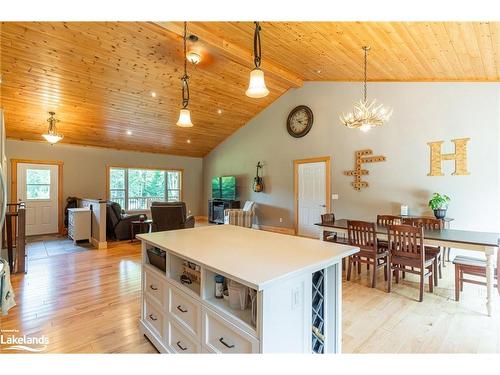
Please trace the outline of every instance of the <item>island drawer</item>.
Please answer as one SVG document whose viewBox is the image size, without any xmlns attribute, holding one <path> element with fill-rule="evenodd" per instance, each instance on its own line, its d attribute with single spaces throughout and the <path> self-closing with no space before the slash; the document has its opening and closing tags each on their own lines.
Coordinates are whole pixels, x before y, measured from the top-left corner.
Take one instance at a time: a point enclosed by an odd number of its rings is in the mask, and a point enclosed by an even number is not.
<svg viewBox="0 0 500 375">
<path fill-rule="evenodd" d="M 202 310 L 202 324 L 203 328 L 202 337 L 202 343 L 212 350 L 217 353 L 259 353 L 259 341 L 255 338 L 223 318 L 216 313 L 207 308 L 203 307 Z"/>
<path fill-rule="evenodd" d="M 164 338 L 163 333 L 164 317 L 160 310 L 156 308 L 152 302 L 146 299 L 144 309 L 144 320 L 150 327 L 158 336 Z"/>
<path fill-rule="evenodd" d="M 172 318 L 194 336 L 200 337 L 201 333 L 201 304 L 184 292 L 170 284 L 168 294 L 169 302 L 169 306 L 168 310 Z"/>
<path fill-rule="evenodd" d="M 159 304 L 160 306 L 165 307 L 165 284 L 164 280 L 162 280 L 160 276 L 156 275 L 151 270 L 145 269 L 144 276 L 145 279 L 144 284 L 144 291 L 148 298 Z"/>
<path fill-rule="evenodd" d="M 186 332 L 183 328 L 179 327 L 176 323 L 169 321 L 168 324 L 168 332 L 167 344 L 171 350 L 175 353 L 187 354 L 192 353 L 201 353 L 201 346 L 198 341 L 199 340 L 186 333 Z"/>
</svg>

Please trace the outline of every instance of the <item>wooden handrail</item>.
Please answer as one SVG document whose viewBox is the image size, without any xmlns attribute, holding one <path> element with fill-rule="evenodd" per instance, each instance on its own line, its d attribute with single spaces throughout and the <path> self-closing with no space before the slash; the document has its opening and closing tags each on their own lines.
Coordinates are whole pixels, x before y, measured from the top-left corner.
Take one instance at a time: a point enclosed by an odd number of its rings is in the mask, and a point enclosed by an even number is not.
<svg viewBox="0 0 500 375">
<path fill-rule="evenodd" d="M 22 273 L 26 272 L 26 266 L 25 259 L 26 253 L 25 248 L 26 212 L 25 205 L 24 202 L 13 204 L 8 204 L 3 231 L 4 235 L 2 239 L 3 247 L 7 247 L 8 262 L 12 273 Z"/>
</svg>

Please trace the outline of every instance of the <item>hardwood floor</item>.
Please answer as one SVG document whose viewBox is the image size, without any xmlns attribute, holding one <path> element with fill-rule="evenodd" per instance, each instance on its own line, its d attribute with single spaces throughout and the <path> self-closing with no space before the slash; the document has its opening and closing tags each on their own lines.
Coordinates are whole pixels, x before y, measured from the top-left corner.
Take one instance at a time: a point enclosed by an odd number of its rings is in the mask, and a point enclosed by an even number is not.
<svg viewBox="0 0 500 375">
<path fill-rule="evenodd" d="M 13 276 L 12 281 L 17 297 L 17 306 L 11 310 L 8 316 L 0 317 L 1 330 L 18 330 L 17 335 L 37 336 L 45 334 L 50 341 L 46 352 L 62 353 L 156 353 L 154 347 L 140 334 L 138 325 L 140 292 L 140 245 L 127 242 L 111 243 L 109 249 L 66 254 L 28 261 L 28 274 Z M 426 293 L 422 303 L 415 302 L 418 292 L 416 284 L 411 277 L 395 287 L 391 294 L 386 293 L 381 271 L 376 290 L 369 288 L 369 279 L 365 266 L 361 275 L 343 284 L 343 353 L 453 353 L 500 352 L 500 306 L 496 303 L 497 315 L 491 319 L 485 315 L 485 288 L 465 284 L 460 303 L 453 300 L 453 267 L 449 264 L 444 270 L 444 277 L 434 294 Z"/>
<path fill-rule="evenodd" d="M 18 335 L 38 336 L 45 334 L 50 341 L 46 352 L 61 353 L 115 353 L 119 352 L 140 353 L 156 353 L 155 349 L 139 332 L 138 320 L 140 309 L 140 245 L 122 242 L 113 244 L 106 250 L 96 250 L 50 257 L 28 262 L 28 273 L 24 275 L 14 275 L 12 279 L 18 305 L 10 311 L 8 316 L 1 318 L 1 330 L 19 330 Z"/>
</svg>

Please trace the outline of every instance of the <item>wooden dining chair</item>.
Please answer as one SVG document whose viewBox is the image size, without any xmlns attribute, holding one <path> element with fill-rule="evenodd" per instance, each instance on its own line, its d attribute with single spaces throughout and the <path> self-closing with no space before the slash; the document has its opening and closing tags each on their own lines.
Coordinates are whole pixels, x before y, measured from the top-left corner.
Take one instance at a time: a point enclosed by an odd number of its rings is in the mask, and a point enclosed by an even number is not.
<svg viewBox="0 0 500 375">
<path fill-rule="evenodd" d="M 463 284 L 468 283 L 485 286 L 487 285 L 485 280 L 486 276 L 486 260 L 467 256 L 458 255 L 454 258 L 453 263 L 455 266 L 455 300 L 459 301 L 460 294 L 463 290 Z M 494 277 L 496 280 L 496 286 L 500 295 L 500 251 L 497 251 L 497 263 L 496 268 L 494 271 Z M 483 278 L 483 280 L 466 279 L 464 275 L 479 277 Z"/>
<path fill-rule="evenodd" d="M 398 224 L 400 222 L 401 218 L 400 216 L 390 215 L 377 215 L 377 225 L 380 226 L 386 226 Z"/>
<path fill-rule="evenodd" d="M 368 267 L 373 266 L 372 280 L 371 285 L 372 288 L 376 287 L 376 282 L 377 270 L 382 267 L 384 267 L 384 277 L 387 281 L 388 265 L 387 250 L 382 250 L 378 247 L 375 223 L 360 221 L 347 220 L 348 234 L 348 241 L 349 245 L 359 247 L 361 251 L 349 257 L 348 261 L 347 280 L 350 281 L 352 269 L 357 265 L 358 273 L 361 271 L 361 263 L 366 263 Z"/>
<path fill-rule="evenodd" d="M 419 302 L 423 301 L 423 297 L 425 278 L 428 278 L 429 286 L 429 292 L 433 293 L 433 266 L 435 261 L 435 257 L 426 253 L 424 245 L 424 229 L 421 227 L 417 227 L 406 225 L 390 225 L 388 228 L 388 237 L 389 245 L 388 260 L 390 268 L 388 275 L 388 292 L 391 293 L 392 275 L 392 271 L 395 271 L 396 284 L 398 283 L 400 272 L 406 272 L 419 275 L 420 280 L 419 295 Z"/>
<path fill-rule="evenodd" d="M 416 227 L 420 227 L 426 230 L 439 230 L 443 229 L 443 222 L 438 219 L 426 217 L 416 217 L 414 218 L 403 218 L 402 223 L 404 224 L 411 225 Z M 440 247 L 436 246 L 426 246 L 426 254 L 432 254 L 435 258 L 434 281 L 435 286 L 438 286 L 438 278 L 442 278 L 442 268 L 444 261 L 444 253 Z"/>
<path fill-rule="evenodd" d="M 382 226 L 386 227 L 390 225 L 399 224 L 400 224 L 401 220 L 401 216 L 389 215 L 377 215 L 377 226 Z M 383 250 L 387 250 L 388 246 L 388 241 L 379 239 L 378 242 L 378 246 Z"/>
<path fill-rule="evenodd" d="M 340 234 L 334 231 L 323 231 L 323 241 L 332 242 L 342 244 L 348 244 L 347 239 L 344 234 Z M 327 213 L 321 215 L 321 224 L 334 223 L 335 221 L 335 213 Z M 346 262 L 345 258 L 342 258 L 342 271 L 346 271 Z"/>
</svg>

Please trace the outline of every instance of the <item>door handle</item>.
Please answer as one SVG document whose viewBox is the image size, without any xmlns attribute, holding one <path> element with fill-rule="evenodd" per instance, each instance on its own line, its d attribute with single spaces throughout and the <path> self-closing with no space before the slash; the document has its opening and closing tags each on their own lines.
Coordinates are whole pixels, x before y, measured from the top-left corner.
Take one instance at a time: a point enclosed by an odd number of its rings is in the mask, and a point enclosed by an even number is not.
<svg viewBox="0 0 500 375">
<path fill-rule="evenodd" d="M 177 309 L 183 313 L 189 312 L 188 311 L 187 309 L 183 309 L 180 304 L 179 306 L 178 304 Z"/>
<path fill-rule="evenodd" d="M 325 204 L 321 204 L 320 207 L 326 207 L 326 205 Z"/>
</svg>

